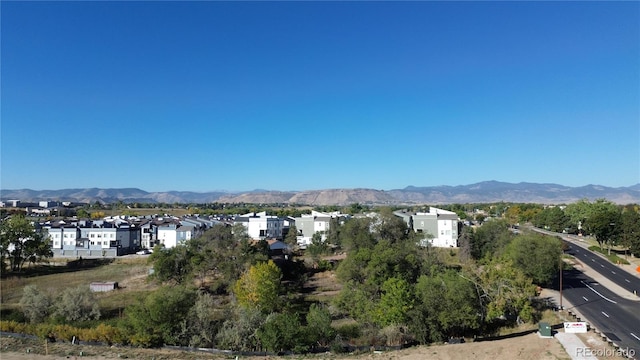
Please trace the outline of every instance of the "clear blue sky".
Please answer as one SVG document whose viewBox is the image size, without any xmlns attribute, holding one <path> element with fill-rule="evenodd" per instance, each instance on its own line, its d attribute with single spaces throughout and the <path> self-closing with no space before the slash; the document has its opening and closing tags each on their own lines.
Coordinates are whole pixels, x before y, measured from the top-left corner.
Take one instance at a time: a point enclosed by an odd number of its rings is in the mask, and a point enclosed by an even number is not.
<svg viewBox="0 0 640 360">
<path fill-rule="evenodd" d="M 1 189 L 123 188 L 134 187 L 149 191 L 272 190 L 301 190 L 335 188 L 398 189 L 406 186 L 463 185 L 488 180 L 586 185 L 629 186 L 640 182 L 640 2 L 630 2 L 176 2 L 1 2 Z"/>
</svg>

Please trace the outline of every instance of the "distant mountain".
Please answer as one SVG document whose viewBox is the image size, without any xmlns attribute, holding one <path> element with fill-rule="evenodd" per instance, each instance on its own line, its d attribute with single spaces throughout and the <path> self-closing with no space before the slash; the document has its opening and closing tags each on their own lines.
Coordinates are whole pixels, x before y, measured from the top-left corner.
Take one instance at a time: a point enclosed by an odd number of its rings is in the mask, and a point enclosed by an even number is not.
<svg viewBox="0 0 640 360">
<path fill-rule="evenodd" d="M 36 202 L 42 200 L 70 201 L 87 203 L 98 201 L 108 203 L 118 201 L 130 203 L 136 202 L 157 203 L 206 203 L 211 202 L 242 203 L 289 203 L 311 205 L 346 205 L 356 203 L 372 205 L 431 204 L 509 202 L 553 204 L 571 203 L 581 199 L 593 200 L 602 198 L 621 204 L 640 203 L 640 184 L 617 188 L 595 185 L 588 185 L 580 187 L 571 187 L 555 184 L 525 183 L 510 183 L 494 181 L 488 181 L 468 185 L 423 187 L 409 186 L 403 189 L 396 189 L 387 191 L 370 189 L 330 189 L 294 192 L 256 190 L 245 192 L 188 192 L 184 191 L 150 192 L 135 188 L 117 189 L 104 189 L 92 188 L 88 189 L 36 190 L 25 189 L 17 190 L 0 190 L 0 199 L 5 200 L 19 200 L 27 202 Z"/>
</svg>

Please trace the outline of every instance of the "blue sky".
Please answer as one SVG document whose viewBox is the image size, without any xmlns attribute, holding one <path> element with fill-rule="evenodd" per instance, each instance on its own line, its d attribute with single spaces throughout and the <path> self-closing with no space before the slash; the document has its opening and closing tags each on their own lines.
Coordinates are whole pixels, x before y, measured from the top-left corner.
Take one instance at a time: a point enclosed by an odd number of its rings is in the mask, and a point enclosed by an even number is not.
<svg viewBox="0 0 640 360">
<path fill-rule="evenodd" d="M 333 188 L 398 189 L 406 186 L 463 185 L 488 180 L 586 185 L 629 186 L 640 182 L 640 2 L 105 2 L 1 2 L 1 189 L 121 188 L 134 187 L 149 191 L 274 190 L 303 190 Z"/>
</svg>

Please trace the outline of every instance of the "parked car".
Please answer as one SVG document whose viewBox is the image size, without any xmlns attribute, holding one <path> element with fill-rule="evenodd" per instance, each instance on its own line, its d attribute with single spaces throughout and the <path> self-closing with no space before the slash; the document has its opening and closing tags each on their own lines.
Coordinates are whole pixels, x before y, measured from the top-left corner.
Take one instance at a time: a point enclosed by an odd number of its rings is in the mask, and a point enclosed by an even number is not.
<svg viewBox="0 0 640 360">
<path fill-rule="evenodd" d="M 136 252 L 137 255 L 147 255 L 151 253 L 152 252 L 147 249 L 143 249 L 141 250 Z"/>
</svg>

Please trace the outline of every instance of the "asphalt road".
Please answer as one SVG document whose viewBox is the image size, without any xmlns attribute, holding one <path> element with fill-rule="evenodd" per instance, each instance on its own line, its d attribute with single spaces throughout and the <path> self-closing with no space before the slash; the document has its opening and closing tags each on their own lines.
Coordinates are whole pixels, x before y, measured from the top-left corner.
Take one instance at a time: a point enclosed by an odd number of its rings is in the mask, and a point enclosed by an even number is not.
<svg viewBox="0 0 640 360">
<path fill-rule="evenodd" d="M 624 270 L 620 269 L 616 265 L 596 254 L 586 249 L 567 241 L 570 247 L 565 253 L 572 255 L 579 261 L 586 264 L 593 269 L 608 279 L 631 293 L 640 293 L 640 278 L 636 277 Z"/>
<path fill-rule="evenodd" d="M 577 270 L 565 270 L 563 274 L 563 297 L 571 303 L 574 308 L 582 314 L 591 325 L 603 333 L 612 341 L 624 349 L 628 349 L 629 353 L 635 354 L 637 360 L 640 356 L 640 303 L 622 298 L 618 296 L 597 282 Z"/>
<path fill-rule="evenodd" d="M 629 300 L 616 294 L 582 272 L 576 269 L 563 271 L 563 287 L 562 296 L 572 304 L 573 308 L 583 315 L 588 322 L 620 347 L 628 350 L 630 354 L 634 354 L 634 359 L 640 359 L 640 302 Z M 538 232 L 553 236 L 558 236 L 569 244 L 569 248 L 565 253 L 572 255 L 580 263 L 591 268 L 600 275 L 633 294 L 635 290 L 640 295 L 640 279 L 595 253 L 588 250 L 586 245 L 578 244 L 578 240 L 573 239 L 564 234 L 556 233 L 534 228 Z"/>
<path fill-rule="evenodd" d="M 579 240 L 575 240 L 564 234 L 557 233 L 535 228 L 532 230 L 552 236 L 558 236 L 568 243 L 570 247 L 565 253 L 574 256 L 580 262 L 588 266 L 616 284 L 633 294 L 635 292 L 640 296 L 640 278 L 631 274 L 612 263 L 608 260 L 593 252 L 584 247 L 577 244 Z"/>
</svg>

